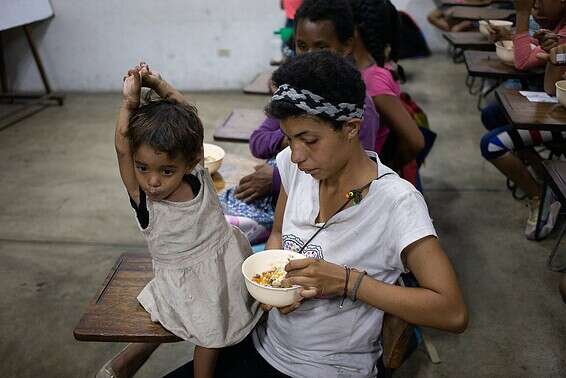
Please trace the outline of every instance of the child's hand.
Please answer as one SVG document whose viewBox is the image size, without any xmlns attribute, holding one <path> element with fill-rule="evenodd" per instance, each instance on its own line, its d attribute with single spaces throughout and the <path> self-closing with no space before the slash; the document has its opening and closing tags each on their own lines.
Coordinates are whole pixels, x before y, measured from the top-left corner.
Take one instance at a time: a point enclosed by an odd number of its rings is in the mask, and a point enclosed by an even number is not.
<svg viewBox="0 0 566 378">
<path fill-rule="evenodd" d="M 559 36 L 551 31 L 545 29 L 541 29 L 535 33 L 533 37 L 539 41 L 540 45 L 546 52 L 551 52 L 549 51 L 559 45 Z"/>
<path fill-rule="evenodd" d="M 536 56 L 540 59 L 544 59 L 548 61 L 554 65 L 566 65 L 566 44 L 563 44 L 551 49 L 549 53 L 543 55 L 543 54 L 538 55 Z"/>
<path fill-rule="evenodd" d="M 161 75 L 157 72 L 151 71 L 148 64 L 144 62 L 140 62 L 139 66 L 140 68 L 139 72 L 141 77 L 142 86 L 150 88 L 156 90 L 162 80 Z"/>
<path fill-rule="evenodd" d="M 500 41 L 511 40 L 513 39 L 513 34 L 511 30 L 507 27 L 505 26 L 498 26 L 488 25 L 489 36 L 489 40 L 492 42 L 496 42 Z"/>
<path fill-rule="evenodd" d="M 127 74 L 123 79 L 124 83 L 122 92 L 124 105 L 127 108 L 131 110 L 138 109 L 140 102 L 141 80 L 137 67 L 134 69 L 130 69 Z"/>
</svg>

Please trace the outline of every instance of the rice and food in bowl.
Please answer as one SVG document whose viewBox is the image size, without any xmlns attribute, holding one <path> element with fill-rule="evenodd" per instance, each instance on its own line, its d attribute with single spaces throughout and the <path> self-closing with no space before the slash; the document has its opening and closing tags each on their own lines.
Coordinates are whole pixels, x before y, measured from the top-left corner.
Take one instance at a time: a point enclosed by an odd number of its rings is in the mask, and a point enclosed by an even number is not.
<svg viewBox="0 0 566 378">
<path fill-rule="evenodd" d="M 286 275 L 285 267 L 290 260 L 306 258 L 303 255 L 295 252 L 284 250 L 266 250 L 252 255 L 247 258 L 242 265 L 242 272 L 245 279 L 245 283 L 250 295 L 260 302 L 269 305 L 277 307 L 282 307 L 290 305 L 299 299 L 299 294 L 300 286 L 296 285 L 289 287 L 282 287 L 281 284 Z"/>
</svg>

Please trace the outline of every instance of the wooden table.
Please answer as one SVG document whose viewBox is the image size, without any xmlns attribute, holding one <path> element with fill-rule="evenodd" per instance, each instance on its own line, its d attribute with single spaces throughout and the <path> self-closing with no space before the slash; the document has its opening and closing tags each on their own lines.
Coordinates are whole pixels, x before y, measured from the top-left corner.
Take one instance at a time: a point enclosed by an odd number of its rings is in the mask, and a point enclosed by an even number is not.
<svg viewBox="0 0 566 378">
<path fill-rule="evenodd" d="M 553 189 L 557 199 L 561 202 L 563 207 L 566 207 L 566 161 L 554 160 L 546 160 L 543 162 L 543 166 L 547 174 L 549 179 L 549 183 Z"/>
<path fill-rule="evenodd" d="M 273 69 L 259 74 L 254 78 L 254 80 L 243 89 L 243 92 L 247 94 L 268 95 L 272 94 L 271 87 L 271 77 L 273 73 Z"/>
<path fill-rule="evenodd" d="M 513 0 L 482 0 L 484 1 L 478 0 L 473 1 L 459 0 L 434 0 L 435 5 L 438 7 L 458 6 L 479 7 L 483 7 L 491 5 L 504 4 L 513 4 Z"/>
<path fill-rule="evenodd" d="M 489 41 L 486 37 L 479 32 L 444 32 L 443 37 L 451 46 L 457 49 L 466 50 L 494 51 L 495 51 L 495 47 L 494 43 Z"/>
<path fill-rule="evenodd" d="M 447 9 L 444 13 L 445 15 L 454 19 L 477 21 L 484 19 L 493 20 L 505 20 L 510 18 L 515 14 L 514 10 L 501 9 L 486 7 L 477 7 L 459 6 L 455 6 Z"/>
<path fill-rule="evenodd" d="M 97 293 L 88 306 L 83 316 L 74 330 L 75 340 L 84 341 L 117 342 L 141 342 L 162 343 L 182 341 L 181 339 L 167 331 L 158 323 L 153 323 L 149 315 L 137 301 L 137 297 L 143 288 L 153 277 L 151 258 L 149 254 L 126 253 L 121 255 Z"/>
<path fill-rule="evenodd" d="M 516 79 L 522 80 L 544 78 L 544 69 L 533 71 L 522 71 L 515 69 L 515 67 L 505 64 L 498 58 L 495 52 L 477 51 L 464 51 L 464 57 L 469 76 L 485 78 L 505 80 Z"/>
<path fill-rule="evenodd" d="M 464 51 L 464 60 L 466 64 L 468 72 L 468 76 L 466 80 L 466 84 L 471 95 L 478 95 L 478 101 L 477 105 L 478 109 L 482 110 L 482 102 L 497 88 L 506 80 L 517 79 L 521 81 L 522 89 L 528 89 L 530 80 L 538 80 L 542 81 L 544 77 L 544 70 L 528 71 L 520 71 L 509 65 L 503 63 L 494 52 L 476 51 Z M 478 89 L 474 91 L 475 81 L 479 77 L 481 81 Z M 493 81 L 489 82 L 485 79 L 492 79 Z"/>
<path fill-rule="evenodd" d="M 464 0 L 434 0 L 436 6 L 438 7 L 457 6 L 480 7 L 482 7 L 490 5 L 493 3 L 493 0 L 468 1 Z"/>
<path fill-rule="evenodd" d="M 252 132 L 257 129 L 266 118 L 264 110 L 239 108 L 232 111 L 225 120 L 216 126 L 213 136 L 213 139 L 219 141 L 239 142 L 248 143 Z"/>
<path fill-rule="evenodd" d="M 562 132 L 566 131 L 566 110 L 561 104 L 543 103 L 534 103 L 530 102 L 516 90 L 512 90 L 500 88 L 495 92 L 498 99 L 504 108 L 508 118 L 516 129 L 530 129 L 554 131 L 558 131 Z"/>
</svg>

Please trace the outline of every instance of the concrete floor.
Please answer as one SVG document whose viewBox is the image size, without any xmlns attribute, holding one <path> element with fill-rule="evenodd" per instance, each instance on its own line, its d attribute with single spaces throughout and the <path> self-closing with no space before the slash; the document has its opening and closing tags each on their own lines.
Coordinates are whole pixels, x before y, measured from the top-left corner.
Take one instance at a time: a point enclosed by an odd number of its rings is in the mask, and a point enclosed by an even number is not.
<svg viewBox="0 0 566 378">
<path fill-rule="evenodd" d="M 64 107 L 48 109 L 0 133 L 0 286 L 4 289 L 0 301 L 0 377 L 91 377 L 104 362 L 124 346 L 119 344 L 75 342 L 72 332 L 82 313 L 119 254 L 144 249 L 144 243 L 137 229 L 118 175 L 113 146 L 113 128 L 119 102 L 118 94 L 70 94 Z M 557 377 L 566 375 L 566 306 L 561 302 L 557 290 L 559 275 L 546 270 L 545 262 L 556 235 L 542 242 L 527 241 L 522 234 L 526 213 L 526 206 L 512 198 L 501 175 L 480 157 L 478 143 L 483 131 L 474 99 L 464 90 L 465 66 L 454 64 L 443 54 L 428 59 L 406 62 L 403 66 L 414 76 L 406 87 L 428 113 L 432 128 L 440 135 L 423 171 L 423 180 L 428 204 L 443 246 L 455 265 L 471 312 L 470 326 L 464 334 L 456 335 L 426 329 L 442 359 L 442 364 L 432 365 L 421 347 L 397 373 L 398 377 L 523 376 Z M 214 126 L 235 107 L 261 108 L 268 98 L 237 93 L 197 93 L 189 95 L 197 104 L 206 127 L 206 139 L 211 140 Z M 161 347 L 139 373 L 138 377 L 158 377 L 191 358 L 191 345 L 180 343 Z M 219 143 L 228 153 L 223 171 L 229 184 L 251 169 L 254 163 L 245 144 Z M 234 173 L 229 172 L 230 166 L 240 168 Z"/>
</svg>

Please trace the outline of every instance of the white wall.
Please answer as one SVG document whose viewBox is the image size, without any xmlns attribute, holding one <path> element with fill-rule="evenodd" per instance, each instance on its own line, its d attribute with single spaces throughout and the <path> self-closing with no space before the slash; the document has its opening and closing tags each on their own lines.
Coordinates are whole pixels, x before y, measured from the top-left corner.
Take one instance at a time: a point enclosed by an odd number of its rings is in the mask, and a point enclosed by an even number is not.
<svg viewBox="0 0 566 378">
<path fill-rule="evenodd" d="M 282 26 L 284 17 L 279 8 L 279 0 L 95 0 L 51 0 L 56 18 L 33 26 L 32 30 L 52 86 L 58 91 L 101 91 L 118 90 L 121 85 L 121 77 L 127 68 L 144 58 L 178 88 L 194 90 L 241 88 L 266 67 L 273 52 L 272 31 Z M 41 82 L 21 29 L 13 29 L 3 33 L 10 88 L 22 90 L 42 90 Z M 392 0 L 396 5 L 412 14 L 428 36 L 437 35 L 427 26 L 426 13 L 434 7 L 432 0 Z M 432 48 L 438 44 L 432 39 Z"/>
<path fill-rule="evenodd" d="M 248 0 L 242 1 L 212 0 L 51 0 L 56 17 L 51 21 L 33 26 L 33 32 L 53 87 L 60 90 L 103 91 L 120 89 L 122 73 L 142 58 L 159 69 L 166 78 L 182 89 L 194 89 L 240 88 L 268 65 L 272 50 L 270 40 L 273 30 L 282 26 L 285 17 L 279 8 L 279 0 Z M 40 79 L 20 29 L 13 29 L 4 34 L 9 80 L 14 88 L 25 90 L 41 89 Z"/>
<path fill-rule="evenodd" d="M 394 5 L 400 10 L 403 10 L 412 16 L 423 32 L 430 48 L 434 51 L 446 50 L 446 42 L 442 37 L 440 32 L 427 22 L 427 15 L 436 8 L 433 0 L 391 0 Z"/>
</svg>

